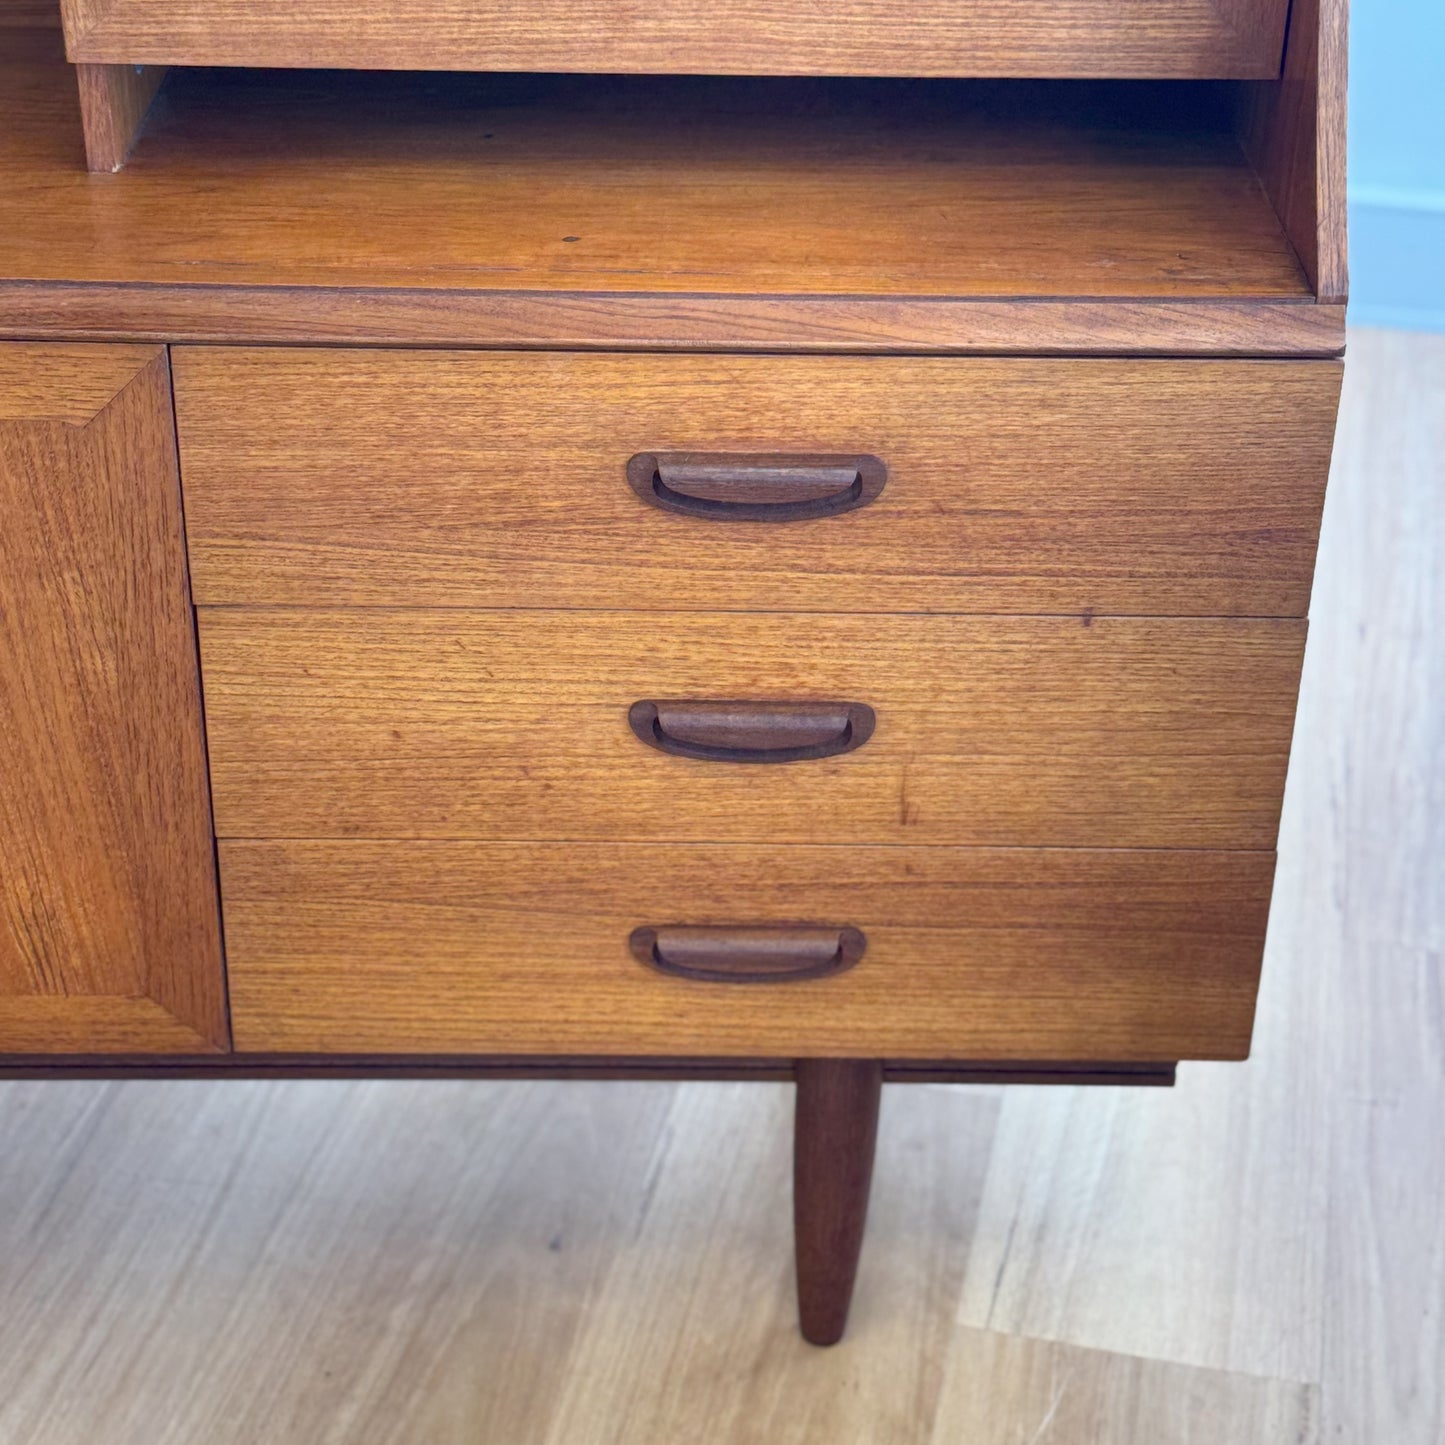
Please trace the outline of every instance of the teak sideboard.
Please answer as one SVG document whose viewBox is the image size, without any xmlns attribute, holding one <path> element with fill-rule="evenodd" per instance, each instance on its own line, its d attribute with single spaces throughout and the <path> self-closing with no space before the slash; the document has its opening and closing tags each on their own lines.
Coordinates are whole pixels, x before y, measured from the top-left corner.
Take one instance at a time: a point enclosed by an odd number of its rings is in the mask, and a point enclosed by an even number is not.
<svg viewBox="0 0 1445 1445">
<path fill-rule="evenodd" d="M 627 5 L 605 0 L 357 0 L 63 0 L 0 0 L 0 897 L 0 1071 L 9 1076 L 550 1075 L 796 1080 L 795 1216 L 802 1332 L 820 1344 L 842 1335 L 863 1231 L 881 1084 L 888 1081 L 1171 1083 L 1177 1061 L 1248 1055 L 1344 348 L 1344 0 L 1043 0 Z"/>
</svg>

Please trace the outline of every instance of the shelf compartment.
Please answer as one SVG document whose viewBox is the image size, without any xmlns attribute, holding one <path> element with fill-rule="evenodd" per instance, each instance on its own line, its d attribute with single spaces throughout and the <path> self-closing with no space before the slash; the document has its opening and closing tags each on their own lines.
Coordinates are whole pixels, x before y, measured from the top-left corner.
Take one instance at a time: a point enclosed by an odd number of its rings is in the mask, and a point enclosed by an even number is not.
<svg viewBox="0 0 1445 1445">
<path fill-rule="evenodd" d="M 0 67 L 0 173 L 25 203 L 0 241 L 0 324 L 70 334 L 133 334 L 142 315 L 171 339 L 289 339 L 302 324 L 311 339 L 465 344 L 1207 352 L 1211 354 L 1328 353 L 1338 347 L 1339 315 L 1317 306 L 1288 238 L 1232 130 L 1230 87 L 1210 83 L 773 80 L 186 70 L 172 71 L 126 170 L 110 178 L 81 171 L 72 77 L 56 59 Z"/>
</svg>

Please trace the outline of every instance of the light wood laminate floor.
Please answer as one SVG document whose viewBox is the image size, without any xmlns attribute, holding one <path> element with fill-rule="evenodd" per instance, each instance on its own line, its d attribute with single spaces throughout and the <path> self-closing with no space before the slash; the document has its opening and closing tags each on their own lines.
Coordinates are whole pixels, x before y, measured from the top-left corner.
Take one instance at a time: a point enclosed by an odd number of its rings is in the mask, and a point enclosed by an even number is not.
<svg viewBox="0 0 1445 1445">
<path fill-rule="evenodd" d="M 911 1087 L 887 1092 L 870 1231 L 849 1338 L 832 1352 L 808 1348 L 794 1330 L 789 1229 L 789 1094 L 782 1086 L 540 1083 L 16 1083 L 0 1085 L 0 1440 L 6 1445 L 460 1445 L 806 1442 L 879 1445 L 1441 1445 L 1445 1428 L 1445 339 L 1362 332 L 1352 336 L 1343 423 L 1325 528 L 1255 1054 L 1249 1065 L 1185 1065 L 1174 1092 Z"/>
</svg>

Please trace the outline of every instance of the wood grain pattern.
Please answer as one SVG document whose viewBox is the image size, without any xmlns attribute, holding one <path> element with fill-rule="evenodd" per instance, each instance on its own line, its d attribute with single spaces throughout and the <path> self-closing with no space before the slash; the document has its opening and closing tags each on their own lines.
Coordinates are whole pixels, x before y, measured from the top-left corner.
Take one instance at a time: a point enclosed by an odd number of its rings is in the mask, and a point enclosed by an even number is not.
<svg viewBox="0 0 1445 1445">
<path fill-rule="evenodd" d="M 1319 1439 L 1433 1445 L 1445 1434 L 1445 1239 L 1445 1159 L 1438 1142 L 1445 1105 L 1445 1044 L 1440 1005 L 1445 933 L 1445 660 L 1436 619 L 1445 614 L 1445 337 L 1356 331 L 1352 335 L 1336 469 L 1331 481 L 1252 1062 L 1248 1068 L 1184 1068 L 1164 1110 L 1132 1095 L 1081 1097 L 1020 1090 L 1006 1100 L 959 1319 L 971 1325 L 1240 1372 L 1321 1382 Z"/>
<path fill-rule="evenodd" d="M 202 1036 L 189 1020 L 172 1011 L 172 1006 L 138 992 L 124 994 L 107 990 L 148 989 L 155 993 L 211 993 L 202 1003 L 211 1006 L 222 993 L 218 949 L 199 961 L 213 977 L 198 979 L 196 963 L 163 955 L 141 959 L 151 976 L 136 982 L 137 962 L 132 941 L 104 934 L 82 911 L 85 901 L 76 899 L 77 886 L 94 888 L 94 878 L 74 879 L 75 861 L 69 855 L 47 878 L 50 893 L 68 910 L 64 919 L 48 920 L 50 938 L 18 935 L 30 922 L 18 916 L 35 905 L 35 898 L 17 895 L 13 866 L 7 859 L 5 975 L 0 982 L 0 1047 L 26 1056 L 131 1054 L 138 1049 L 182 1055 L 226 1043 L 221 1011 L 200 1019 L 214 1037 Z M 68 943 L 71 947 L 66 978 L 60 984 L 97 993 L 18 993 L 13 990 L 37 986 L 32 979 L 17 977 L 20 967 L 42 952 Z M 165 969 L 175 969 L 172 979 L 162 976 Z"/>
<path fill-rule="evenodd" d="M 95 0 L 63 0 L 72 59 L 193 65 L 346 67 L 370 69 L 946 76 L 1264 77 L 1278 72 L 1287 0 L 1027 0 L 923 0 L 902 9 L 883 0 L 833 0 L 825 7 L 798 7 L 779 0 L 706 4 L 699 0 L 640 6 L 609 0 L 372 0 L 294 5 L 281 0 L 113 0 L 87 25 L 77 11 L 95 9 Z"/>
<path fill-rule="evenodd" d="M 1240 133 L 1321 303 L 1344 303 L 1348 293 L 1346 192 L 1346 116 L 1348 0 L 1294 0 L 1285 65 L 1280 79 L 1242 87 Z"/>
<path fill-rule="evenodd" d="M 8 278 L 474 290 L 805 295 L 1302 299 L 1308 295 L 1292 250 L 1226 122 L 1197 103 L 1149 104 L 1118 88 L 805 81 L 180 72 L 121 181 L 102 188 L 57 161 L 74 100 L 47 96 L 66 71 L 6 66 L 0 163 L 33 168 L 35 189 L 0 245 L 0 273 Z"/>
<path fill-rule="evenodd" d="M 58 0 L 0 0 L 0 29 L 59 28 L 61 23 Z"/>
<path fill-rule="evenodd" d="M 87 169 L 92 172 L 110 173 L 120 170 L 137 140 L 166 71 L 165 67 L 103 64 L 82 64 L 75 67 L 85 142 Z"/>
<path fill-rule="evenodd" d="M 38 345 L 30 346 L 0 345 L 0 356 L 4 363 L 4 386 L 0 388 L 0 423 L 56 423 L 79 431 L 96 419 L 136 378 L 136 372 L 156 358 L 156 349 L 129 345 Z"/>
<path fill-rule="evenodd" d="M 938 1057 L 1145 1060 L 1245 1055 L 1274 864 L 1271 853 L 828 847 L 236 841 L 220 846 L 236 1046 L 242 1050 L 596 1052 L 730 1055 Z M 629 955 L 627 936 L 639 922 L 768 920 L 778 917 L 850 921 L 868 934 L 868 954 L 849 972 L 794 986 L 740 987 L 685 981 L 642 967 Z"/>
<path fill-rule="evenodd" d="M 473 837 L 543 839 L 948 843 L 1273 848 L 1305 629 L 1303 622 L 680 613 L 257 610 L 204 608 L 200 625 L 217 831 L 224 836 Z M 637 742 L 626 721 L 629 705 L 643 698 L 854 698 L 877 708 L 877 732 L 862 749 L 837 757 L 764 769 L 664 755 Z"/>
<path fill-rule="evenodd" d="M 1240 1372 L 1228 1373 L 1150 1357 L 1130 1356 L 1051 1341 L 963 1327 L 956 1329 L 947 1357 L 934 1430 L 927 1438 L 937 1445 L 971 1441 L 1016 1445 L 1182 1445 L 1315 1445 L 1320 1439 L 1320 1391 L 1317 1385 Z"/>
<path fill-rule="evenodd" d="M 799 1060 L 797 1067 L 794 1149 L 794 1215 L 800 1327 L 803 1337 L 814 1345 L 834 1345 L 842 1338 L 846 1325 L 863 1241 L 876 1148 L 883 1070 L 879 1060 Z"/>
<path fill-rule="evenodd" d="M 83 38 L 110 9 L 113 0 L 58 0 L 59 18 L 63 29 L 68 37 L 75 39 Z"/>
<path fill-rule="evenodd" d="M 1188 351 L 1222 354 L 1338 351 L 1339 316 L 1315 315 L 1298 261 L 1227 124 L 1190 88 L 1142 100 L 1133 89 L 989 84 L 740 81 L 173 73 L 123 178 L 109 183 L 83 174 L 73 78 L 63 63 L 0 61 L 0 169 L 27 201 L 0 239 L 0 329 L 26 334 L 395 341 L 439 344 Z"/>
<path fill-rule="evenodd" d="M 0 345 L 0 396 L 10 392 L 0 428 L 0 646 L 0 852 L 4 859 L 0 940 L 0 1049 L 13 1052 L 201 1051 L 225 1044 L 227 1032 L 194 637 L 187 593 L 167 365 L 160 351 Z"/>
<path fill-rule="evenodd" d="M 1344 348 L 1344 307 L 1292 301 L 1192 302 L 1125 301 L 953 300 L 948 298 L 786 297 L 555 292 L 527 293 L 424 289 L 197 287 L 0 280 L 0 336 L 46 336 L 72 341 L 297 342 L 353 346 L 424 344 L 429 346 L 731 352 L 749 349 L 798 353 L 1028 354 L 1070 356 L 1337 357 Z"/>
<path fill-rule="evenodd" d="M 695 1441 L 702 1445 L 920 1445 L 943 1384 L 940 1365 L 952 1336 L 948 1313 L 969 1248 L 998 1102 L 993 1091 L 910 1090 L 906 1109 L 898 1110 L 898 1091 L 885 1091 L 874 1196 L 850 1335 L 836 1350 L 817 1351 L 798 1338 L 785 1235 L 767 1210 L 787 1206 L 789 1171 L 787 1132 L 790 1098 L 768 1099 L 766 1089 L 713 1102 L 717 1134 L 706 1140 L 696 1131 L 710 1103 L 699 1091 L 682 1090 L 667 1121 L 668 1144 L 656 1155 L 646 1222 L 620 1243 L 609 1285 L 591 1303 L 562 1378 L 524 1440 L 533 1445 L 588 1441 Z M 680 1273 L 668 1261 L 686 1259 L 697 1288 L 667 1289 Z M 433 1415 L 448 1445 L 456 1439 L 451 1424 Z M 707 1166 L 709 1155 L 724 1156 L 721 1173 Z M 643 1298 L 659 1302 L 653 1309 L 633 1310 Z"/>
<path fill-rule="evenodd" d="M 173 359 L 193 583 L 198 602 L 220 604 L 513 606 L 1290 615 L 1305 614 L 1341 371 L 1335 363 L 984 360 L 653 356 L 178 348 Z M 871 452 L 888 465 L 884 492 L 858 513 L 774 526 L 667 515 L 640 504 L 625 480 L 627 458 L 647 450 Z"/>
<path fill-rule="evenodd" d="M 1341 429 L 1324 587 L 1318 601 L 1324 644 L 1311 660 L 1309 704 L 1315 724 L 1301 739 L 1300 779 L 1319 781 L 1291 807 L 1296 858 L 1286 878 L 1290 898 L 1320 902 L 1315 914 L 1296 902 L 1297 932 L 1282 932 L 1275 955 L 1282 963 L 1300 947 L 1315 953 L 1326 979 L 1323 1076 L 1336 1083 L 1328 1124 L 1324 1260 L 1330 1308 L 1321 1310 L 1327 1427 L 1332 1438 L 1373 1437 L 1417 1445 L 1445 1436 L 1445 1375 L 1434 1366 L 1445 1354 L 1445 1154 L 1439 1143 L 1445 1111 L 1445 766 L 1445 651 L 1438 642 L 1445 609 L 1445 337 L 1366 331 L 1353 350 L 1349 403 Z"/>
<path fill-rule="evenodd" d="M 1445 1258 L 1438 1221 L 1445 1215 L 1445 1036 L 1437 1025 L 1445 913 L 1445 657 L 1437 624 L 1445 600 L 1445 337 L 1355 331 L 1324 535 L 1259 1022 L 1248 1066 L 1184 1064 L 1176 1090 L 885 1089 L 873 1201 L 848 1340 L 820 1353 L 796 1337 L 788 1248 L 790 1089 L 785 1086 L 464 1082 L 7 1084 L 0 1091 L 0 1250 L 6 1294 L 0 1317 L 0 1437 L 30 1445 L 313 1445 L 328 1438 L 435 1445 L 695 1442 L 699 1445 L 1348 1445 L 1438 1445 L 1445 1435 Z"/>
<path fill-rule="evenodd" d="M 114 1445 L 307 1445 L 343 1419 L 359 1442 L 417 1439 L 436 1445 L 697 1441 L 697 1445 L 1025 1445 L 1041 1426 L 1040 1445 L 1318 1445 L 1320 1387 L 959 1328 L 950 1311 L 973 1242 L 999 1107 L 996 1090 L 886 1090 L 874 1199 L 850 1338 L 834 1351 L 811 1350 L 796 1334 L 787 1247 L 789 1089 L 746 1086 L 424 1084 L 12 1087 L 3 1092 L 12 1164 L 0 1178 L 0 1231 L 25 1309 L 0 1317 L 0 1427 L 28 1445 L 75 1445 L 77 1436 Z M 174 1424 L 155 1440 L 156 1411 Z M 1166 1279 L 1155 1290 L 1184 1307 Z"/>
</svg>

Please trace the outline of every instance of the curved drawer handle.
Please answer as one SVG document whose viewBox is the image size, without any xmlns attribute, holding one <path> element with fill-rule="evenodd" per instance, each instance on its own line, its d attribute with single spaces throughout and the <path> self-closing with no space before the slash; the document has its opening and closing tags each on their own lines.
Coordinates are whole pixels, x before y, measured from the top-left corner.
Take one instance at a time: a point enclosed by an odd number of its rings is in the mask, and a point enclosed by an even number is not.
<svg viewBox="0 0 1445 1445">
<path fill-rule="evenodd" d="M 873 734 L 877 716 L 869 705 L 855 702 L 760 702 L 717 700 L 639 700 L 629 710 L 629 724 L 638 738 L 661 751 L 704 760 L 755 763 L 781 763 L 825 757 L 857 749 Z"/>
<path fill-rule="evenodd" d="M 631 950 L 638 961 L 666 973 L 690 979 L 715 982 L 756 983 L 812 979 L 842 972 L 858 962 L 866 950 L 866 936 L 854 926 L 770 925 L 710 926 L 671 925 L 635 928 L 629 939 Z"/>
<path fill-rule="evenodd" d="M 639 453 L 627 462 L 628 483 L 648 503 L 672 511 L 718 520 L 784 522 L 828 516 L 866 505 L 879 495 L 887 480 L 887 468 L 879 458 L 869 455 L 765 454 Z"/>
</svg>

